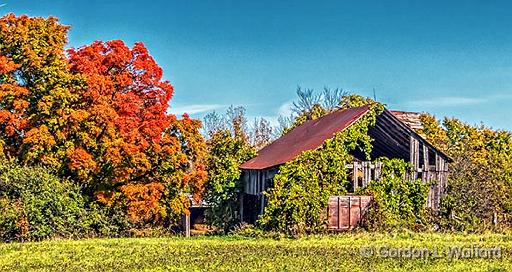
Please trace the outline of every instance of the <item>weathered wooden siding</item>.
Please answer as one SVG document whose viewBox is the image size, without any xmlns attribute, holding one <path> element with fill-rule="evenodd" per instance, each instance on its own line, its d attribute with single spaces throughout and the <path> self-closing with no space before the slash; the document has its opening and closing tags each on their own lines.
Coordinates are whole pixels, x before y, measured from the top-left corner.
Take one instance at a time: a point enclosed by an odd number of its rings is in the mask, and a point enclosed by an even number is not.
<svg viewBox="0 0 512 272">
<path fill-rule="evenodd" d="M 373 181 L 377 182 L 381 179 L 382 163 L 373 163 L 365 160 L 376 160 L 383 157 L 402 159 L 412 164 L 413 169 L 405 174 L 405 179 L 411 180 L 420 179 L 426 183 L 433 183 L 429 191 L 426 206 L 435 210 L 439 209 L 440 200 L 446 189 L 448 177 L 448 162 L 452 160 L 441 151 L 436 148 L 420 135 L 398 119 L 386 109 L 377 119 L 375 126 L 369 127 L 368 135 L 374 139 L 372 151 L 369 157 L 359 150 L 354 150 L 351 154 L 354 158 L 354 162 L 344 166 L 351 170 L 351 186 L 348 192 L 353 192 Z M 324 122 L 320 125 L 310 126 L 312 123 L 306 126 L 300 126 L 292 131 L 303 131 L 300 133 L 288 134 L 273 143 L 258 156 L 243 164 L 241 168 L 243 170 L 242 177 L 244 189 L 241 198 L 242 219 L 244 208 L 257 215 L 262 213 L 266 202 L 263 192 L 273 185 L 273 177 L 278 171 L 279 166 L 296 156 L 293 151 L 301 150 L 303 151 L 322 146 L 318 139 L 326 140 L 325 135 L 334 135 L 335 131 L 340 131 L 349 126 L 351 122 L 347 122 L 343 127 L 339 125 L 341 116 L 328 114 L 329 118 L 323 117 Z M 346 121 L 366 113 L 360 112 L 354 115 L 350 114 L 341 118 Z M 294 143 L 294 148 L 290 150 L 290 143 Z M 244 194 L 247 198 L 244 203 Z M 316 133 L 306 133 L 313 131 Z"/>
<path fill-rule="evenodd" d="M 358 188 L 366 186 L 370 181 L 375 180 L 379 180 L 381 176 L 382 170 L 382 163 L 378 162 L 377 163 L 365 162 L 354 161 L 354 162 L 345 166 L 349 171 L 352 175 L 352 181 L 351 179 L 353 191 L 354 193 Z"/>
<path fill-rule="evenodd" d="M 441 156 L 435 155 L 435 165 L 429 165 L 429 149 L 425 146 L 420 147 L 417 141 L 411 140 L 412 145 L 411 152 L 413 171 L 406 173 L 404 178 L 410 180 L 417 179 L 421 179 L 426 183 L 434 182 L 429 191 L 426 206 L 435 210 L 439 209 L 440 201 L 445 192 L 448 178 L 448 163 Z M 383 164 L 379 162 L 355 161 L 345 166 L 350 171 L 352 187 L 351 192 L 356 192 L 359 188 L 367 186 L 370 181 L 380 181 Z M 242 176 L 245 194 L 253 195 L 261 197 L 261 204 L 264 205 L 263 191 L 272 186 L 272 180 L 274 176 L 278 171 L 278 167 L 262 170 L 244 170 Z M 421 151 L 422 159 L 420 159 L 420 149 Z"/>
<path fill-rule="evenodd" d="M 438 210 L 440 205 L 440 201 L 446 190 L 448 179 L 448 163 L 446 159 L 433 150 L 427 145 L 419 140 L 420 139 L 413 135 L 410 138 L 410 161 L 413 166 L 413 172 L 409 174 L 405 177 L 412 180 L 413 179 L 421 178 L 424 183 L 429 183 L 434 182 L 429 191 L 426 206 L 434 210 Z M 430 153 L 434 153 L 434 161 L 431 160 Z"/>
<path fill-rule="evenodd" d="M 369 196 L 331 196 L 329 200 L 327 212 L 328 216 L 328 222 L 327 226 L 329 230 L 347 230 L 355 228 L 359 226 L 362 219 L 370 204 L 373 199 Z"/>
</svg>

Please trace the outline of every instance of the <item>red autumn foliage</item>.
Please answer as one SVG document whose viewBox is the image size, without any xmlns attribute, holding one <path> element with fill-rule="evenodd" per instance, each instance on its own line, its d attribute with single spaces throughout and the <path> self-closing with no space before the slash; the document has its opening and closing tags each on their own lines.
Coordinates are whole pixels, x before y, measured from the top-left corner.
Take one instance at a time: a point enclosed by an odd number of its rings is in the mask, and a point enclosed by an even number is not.
<svg viewBox="0 0 512 272">
<path fill-rule="evenodd" d="M 68 51 L 71 73 L 83 76 L 88 88 L 78 90 L 80 96 L 77 111 L 84 112 L 71 117 L 82 155 L 69 156 L 70 168 L 80 180 L 88 182 L 85 178 L 91 178 L 101 183 L 102 190 L 120 192 L 113 200 L 128 199 L 127 209 L 130 219 L 136 223 L 137 215 L 142 222 L 149 220 L 160 220 L 157 215 L 162 215 L 161 198 L 176 198 L 185 190 L 192 191 L 197 199 L 202 195 L 206 175 L 202 163 L 205 150 L 204 138 L 199 134 L 200 122 L 185 116 L 180 120 L 167 112 L 168 105 L 173 93 L 173 88 L 169 82 L 162 79 L 162 70 L 150 55 L 142 43 L 137 43 L 130 49 L 122 41 L 96 42 L 91 45 Z M 96 155 L 93 163 L 83 163 L 82 159 L 88 157 L 84 152 Z M 92 175 L 81 175 L 85 170 Z M 105 168 L 112 174 L 105 175 Z M 156 191 L 157 184 L 162 186 Z M 81 166 L 76 169 L 73 165 Z M 135 201 L 135 194 L 139 200 Z"/>
<path fill-rule="evenodd" d="M 0 145 L 4 153 L 27 164 L 43 164 L 54 168 L 63 176 L 73 178 L 104 204 L 123 206 L 133 223 L 160 222 L 184 212 L 188 204 L 188 198 L 182 196 L 184 192 L 192 192 L 197 199 L 201 197 L 206 176 L 202 160 L 206 149 L 204 140 L 199 131 L 202 124 L 186 115 L 181 119 L 166 112 L 174 91 L 172 85 L 162 78 L 163 71 L 142 43 L 137 43 L 131 48 L 118 40 L 105 42 L 97 41 L 89 45 L 64 51 L 68 27 L 60 25 L 55 18 L 32 18 L 25 16 L 17 17 L 11 14 L 0 18 L 0 128 L 1 134 Z"/>
<path fill-rule="evenodd" d="M 167 217 L 166 214 L 167 212 L 165 208 L 161 206 L 160 202 L 165 188 L 161 183 L 153 183 L 145 184 L 125 185 L 120 187 L 120 189 L 123 194 L 128 216 L 129 220 L 133 223 L 148 222 L 153 222 L 162 223 L 162 220 Z"/>
</svg>

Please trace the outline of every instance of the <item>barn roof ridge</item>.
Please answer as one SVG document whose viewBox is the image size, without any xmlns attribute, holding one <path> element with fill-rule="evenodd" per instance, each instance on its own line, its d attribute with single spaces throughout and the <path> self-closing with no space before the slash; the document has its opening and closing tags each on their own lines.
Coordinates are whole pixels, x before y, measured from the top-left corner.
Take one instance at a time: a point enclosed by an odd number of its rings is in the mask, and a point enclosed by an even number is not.
<svg viewBox="0 0 512 272">
<path fill-rule="evenodd" d="M 361 118 L 370 112 L 371 106 L 367 105 L 366 106 L 344 109 L 339 109 L 314 120 L 309 120 L 298 126 L 265 147 L 259 151 L 257 156 L 242 164 L 239 168 L 249 170 L 260 170 L 269 168 L 280 165 L 292 160 L 304 151 L 317 149 L 327 140 L 332 138 L 337 133 L 349 127 Z M 419 135 L 415 130 L 398 118 L 388 109 L 384 109 L 385 115 L 391 116 L 392 122 L 404 134 L 414 136 L 424 143 L 430 148 L 449 160 L 450 158 Z"/>
</svg>

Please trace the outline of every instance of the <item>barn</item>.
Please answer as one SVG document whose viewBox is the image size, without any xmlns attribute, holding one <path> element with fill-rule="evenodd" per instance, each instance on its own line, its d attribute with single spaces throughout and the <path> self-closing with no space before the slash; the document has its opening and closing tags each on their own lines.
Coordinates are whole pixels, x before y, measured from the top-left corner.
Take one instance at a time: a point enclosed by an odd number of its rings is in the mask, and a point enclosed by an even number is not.
<svg viewBox="0 0 512 272">
<path fill-rule="evenodd" d="M 381 165 L 372 161 L 380 157 L 399 158 L 409 162 L 413 165 L 413 170 L 406 178 L 415 179 L 420 178 L 425 182 L 436 181 L 436 184 L 431 187 L 426 205 L 436 211 L 439 207 L 439 203 L 447 185 L 448 165 L 450 158 L 427 141 L 412 129 L 420 126 L 418 114 L 384 110 L 377 118 L 376 125 L 369 129 L 369 134 L 374 140 L 371 161 L 366 161 L 364 155 L 356 152 L 352 154 L 354 161 L 346 166 L 351 174 L 351 192 L 373 180 L 379 181 Z M 347 109 L 340 109 L 315 120 L 310 120 L 292 130 L 259 151 L 257 156 L 241 165 L 242 174 L 243 192 L 240 203 L 241 217 L 244 222 L 253 223 L 263 211 L 266 201 L 263 192 L 272 185 L 272 181 L 280 166 L 292 160 L 304 151 L 311 150 L 321 147 L 326 140 L 331 138 L 338 132 L 342 131 L 370 112 L 370 106 L 365 106 Z"/>
</svg>

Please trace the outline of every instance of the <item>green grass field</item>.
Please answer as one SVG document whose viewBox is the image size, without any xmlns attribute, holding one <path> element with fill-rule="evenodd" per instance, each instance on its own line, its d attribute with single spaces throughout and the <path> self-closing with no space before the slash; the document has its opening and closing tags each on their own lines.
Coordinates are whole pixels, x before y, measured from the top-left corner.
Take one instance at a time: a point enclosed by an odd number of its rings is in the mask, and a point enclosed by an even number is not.
<svg viewBox="0 0 512 272">
<path fill-rule="evenodd" d="M 178 270 L 183 271 L 365 271 L 512 271 L 512 236 L 498 234 L 478 235 L 424 234 L 407 234 L 347 234 L 335 236 L 275 240 L 259 238 L 258 239 L 234 237 L 155 238 L 97 239 L 74 241 L 49 241 L 33 243 L 16 243 L 0 244 L 0 271 L 25 271 L 29 270 L 44 271 L 160 271 Z M 493 258 L 450 258 L 444 255 L 446 247 L 465 247 L 482 248 L 501 247 L 501 257 Z M 440 257 L 427 257 L 411 258 L 402 250 L 402 258 L 386 257 L 393 254 L 395 248 L 426 248 L 431 252 L 437 247 L 440 252 Z"/>
</svg>

